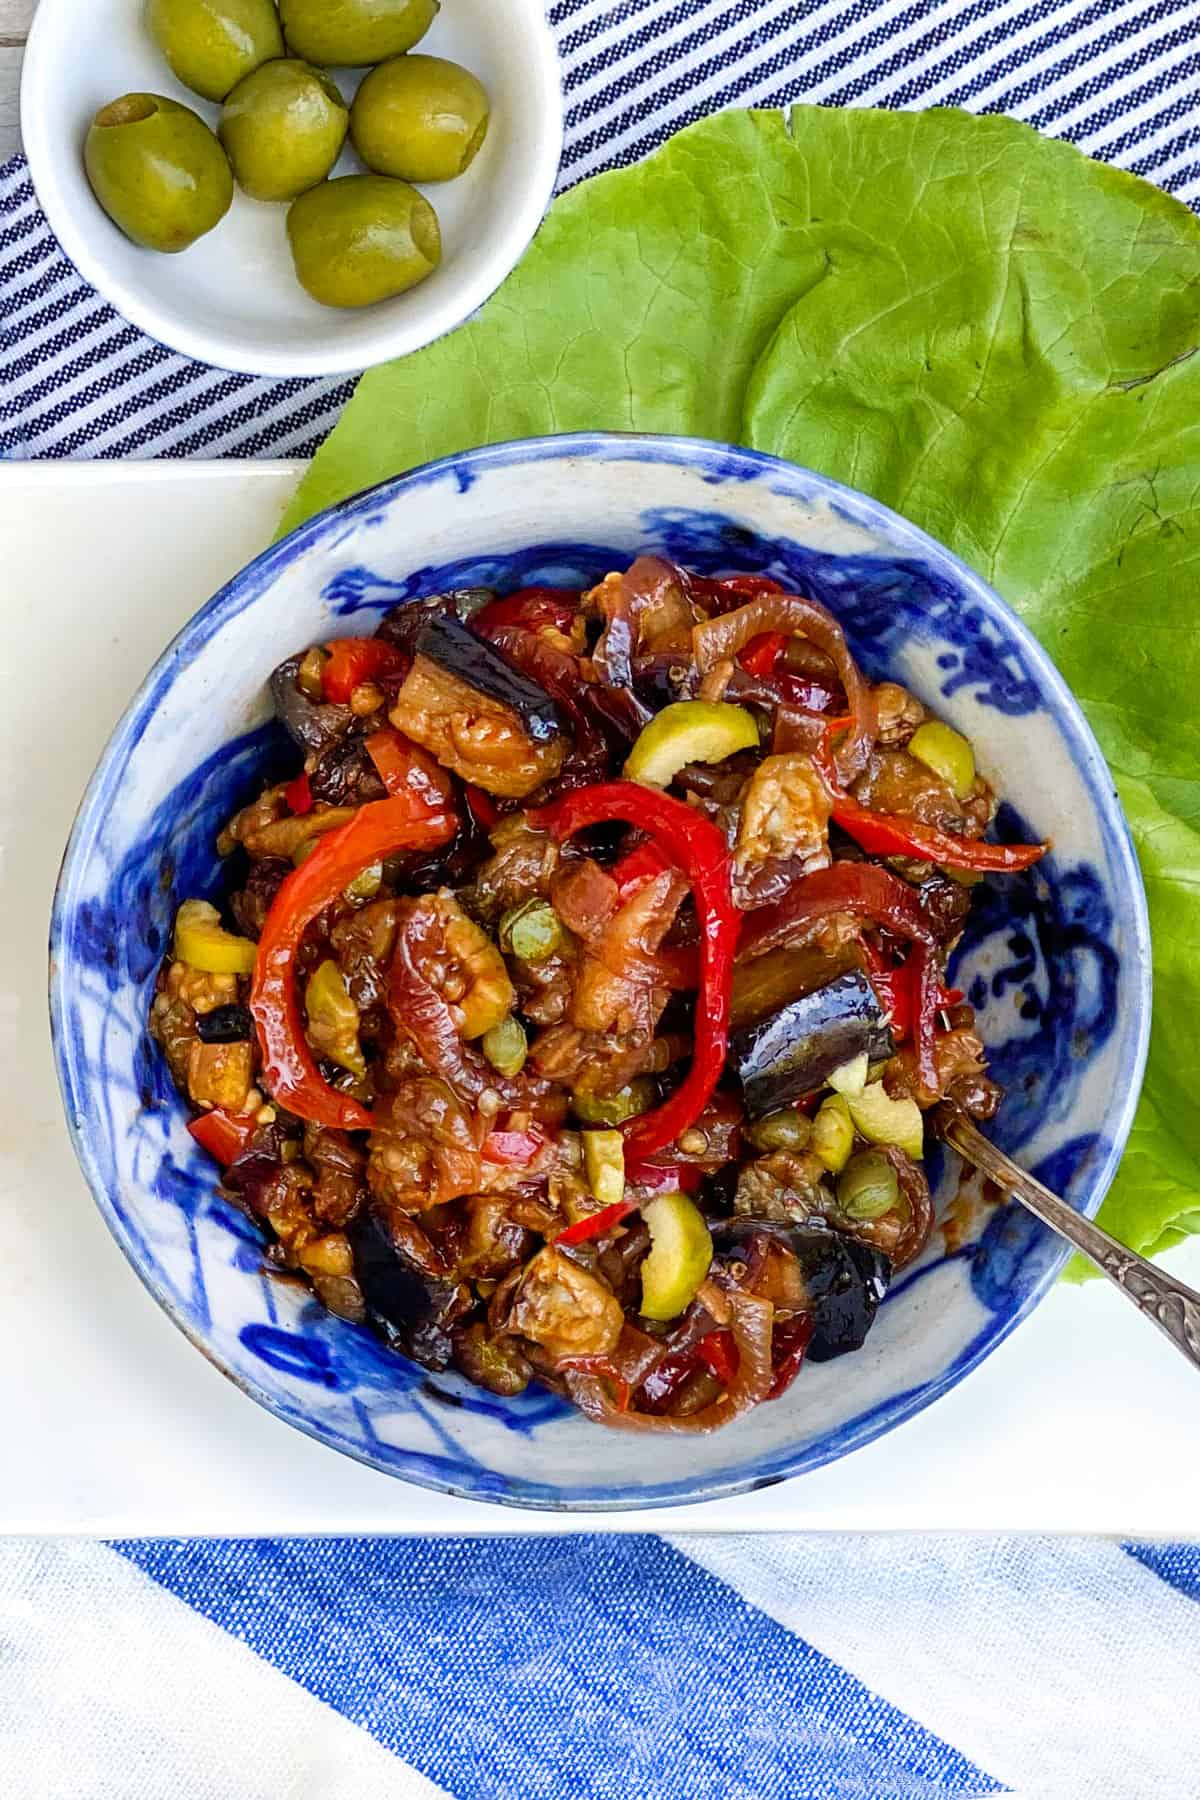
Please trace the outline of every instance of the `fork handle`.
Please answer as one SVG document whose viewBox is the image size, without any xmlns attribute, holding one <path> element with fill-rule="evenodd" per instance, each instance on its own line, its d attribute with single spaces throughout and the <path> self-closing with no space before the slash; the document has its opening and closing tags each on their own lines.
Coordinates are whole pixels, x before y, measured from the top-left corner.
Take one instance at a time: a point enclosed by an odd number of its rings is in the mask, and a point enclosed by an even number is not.
<svg viewBox="0 0 1200 1800">
<path fill-rule="evenodd" d="M 1200 1294 L 1120 1243 L 1014 1163 L 959 1112 L 945 1120 L 942 1135 L 957 1152 L 1005 1191 L 1015 1195 L 1035 1216 L 1089 1258 L 1120 1289 L 1133 1304 L 1163 1332 L 1196 1369 L 1200 1371 Z"/>
</svg>

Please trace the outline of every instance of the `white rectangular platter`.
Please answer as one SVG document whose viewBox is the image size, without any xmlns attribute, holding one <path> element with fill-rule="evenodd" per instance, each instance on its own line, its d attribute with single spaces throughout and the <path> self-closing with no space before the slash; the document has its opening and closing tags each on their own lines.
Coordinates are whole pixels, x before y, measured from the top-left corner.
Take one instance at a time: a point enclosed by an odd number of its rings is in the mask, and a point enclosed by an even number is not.
<svg viewBox="0 0 1200 1800">
<path fill-rule="evenodd" d="M 750 1495 L 699 1507 L 593 1518 L 527 1513 L 438 1496 L 352 1463 L 284 1426 L 225 1382 L 157 1310 L 109 1237 L 75 1164 L 61 1116 L 45 1011 L 46 928 L 57 868 L 78 799 L 112 726 L 150 664 L 190 613 L 269 541 L 300 465 L 231 463 L 0 464 L 0 591 L 4 704 L 0 711 L 0 1490 L 0 1533 L 134 1535 L 685 1530 L 1018 1530 L 1200 1536 L 1200 1388 L 1181 1358 L 1106 1284 L 1058 1289 L 986 1363 L 941 1401 L 888 1437 L 821 1471 Z M 1170 1261 L 1183 1278 L 1200 1283 L 1200 1239 Z"/>
</svg>

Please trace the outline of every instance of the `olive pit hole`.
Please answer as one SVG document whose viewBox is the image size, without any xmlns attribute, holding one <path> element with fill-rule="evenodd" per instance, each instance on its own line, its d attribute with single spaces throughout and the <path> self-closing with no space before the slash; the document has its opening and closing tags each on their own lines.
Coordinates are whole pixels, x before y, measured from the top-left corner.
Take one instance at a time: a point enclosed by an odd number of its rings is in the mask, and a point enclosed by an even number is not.
<svg viewBox="0 0 1200 1800">
<path fill-rule="evenodd" d="M 142 122 L 153 116 L 158 110 L 158 102 L 153 96 L 142 94 L 129 94 L 109 103 L 96 114 L 94 124 L 100 127 L 114 127 Z"/>
</svg>

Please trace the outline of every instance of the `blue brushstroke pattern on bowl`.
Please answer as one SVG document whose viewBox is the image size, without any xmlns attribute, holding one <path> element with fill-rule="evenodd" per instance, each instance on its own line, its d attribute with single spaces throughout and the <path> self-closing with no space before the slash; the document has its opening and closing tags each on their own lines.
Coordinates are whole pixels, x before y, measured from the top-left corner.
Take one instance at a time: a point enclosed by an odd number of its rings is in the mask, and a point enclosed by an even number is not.
<svg viewBox="0 0 1200 1800">
<path fill-rule="evenodd" d="M 140 1277 L 182 1330 L 250 1396 L 322 1442 L 394 1475 L 459 1495 L 541 1508 L 636 1508 L 725 1496 L 810 1470 L 893 1428 L 966 1376 L 1038 1302 L 1063 1266 L 1063 1247 L 1015 1206 L 987 1207 L 960 1185 L 957 1160 L 934 1147 L 929 1166 L 945 1228 L 895 1286 L 861 1352 L 805 1371 L 788 1395 L 707 1439 L 658 1440 L 651 1459 L 637 1437 L 601 1431 L 544 1389 L 506 1400 L 407 1362 L 264 1270 L 259 1234 L 217 1191 L 215 1169 L 185 1131 L 187 1114 L 144 1021 L 178 901 L 222 892 L 216 832 L 267 776 L 296 767 L 266 698 L 268 672 L 292 650 L 331 635 L 370 630 L 387 607 L 455 585 L 586 585 L 642 550 L 657 550 L 703 573 L 763 571 L 830 604 L 868 674 L 898 678 L 973 740 L 981 769 L 1001 792 L 1000 836 L 1050 838 L 1053 852 L 1028 875 L 983 883 L 951 972 L 977 1009 L 993 1072 L 1007 1090 L 994 1137 L 1087 1214 L 1096 1212 L 1123 1150 L 1141 1082 L 1149 1020 L 1148 928 L 1141 880 L 1107 767 L 1079 710 L 1043 651 L 987 585 L 934 541 L 877 503 L 813 473 L 752 452 L 694 440 L 587 434 L 487 447 L 432 464 L 328 510 L 267 551 L 207 604 L 161 657 L 118 726 L 85 796 L 66 854 L 51 926 L 51 1011 L 59 1076 L 76 1152 L 105 1219 Z"/>
</svg>

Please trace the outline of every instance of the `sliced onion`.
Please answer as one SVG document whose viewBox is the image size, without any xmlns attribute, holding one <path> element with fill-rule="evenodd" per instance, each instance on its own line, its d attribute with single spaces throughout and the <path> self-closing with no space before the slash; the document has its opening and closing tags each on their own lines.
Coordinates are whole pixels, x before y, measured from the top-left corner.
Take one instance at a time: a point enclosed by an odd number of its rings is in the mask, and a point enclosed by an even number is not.
<svg viewBox="0 0 1200 1800">
<path fill-rule="evenodd" d="M 914 1260 L 926 1246 L 934 1226 L 934 1211 L 928 1183 L 923 1171 L 898 1146 L 886 1145 L 878 1147 L 895 1170 L 901 1194 L 907 1204 L 909 1216 L 903 1231 L 888 1255 L 895 1272 Z"/>
<path fill-rule="evenodd" d="M 771 1354 L 774 1314 L 773 1304 L 738 1290 L 729 1292 L 732 1331 L 739 1356 L 737 1373 L 730 1387 L 718 1400 L 690 1415 L 676 1417 L 622 1411 L 598 1377 L 579 1371 L 566 1371 L 565 1379 L 572 1400 L 593 1421 L 623 1430 L 698 1435 L 710 1434 L 766 1399 L 773 1381 Z"/>
<path fill-rule="evenodd" d="M 772 631 L 806 635 L 833 662 L 845 693 L 853 725 L 838 746 L 834 759 L 838 777 L 844 786 L 854 779 L 864 768 L 878 729 L 871 686 L 864 680 L 850 651 L 841 626 L 827 608 L 812 599 L 794 594 L 767 595 L 693 628 L 693 651 L 697 666 L 703 674 L 723 659 L 735 656 L 753 637 Z"/>
</svg>

